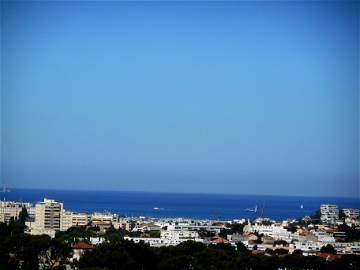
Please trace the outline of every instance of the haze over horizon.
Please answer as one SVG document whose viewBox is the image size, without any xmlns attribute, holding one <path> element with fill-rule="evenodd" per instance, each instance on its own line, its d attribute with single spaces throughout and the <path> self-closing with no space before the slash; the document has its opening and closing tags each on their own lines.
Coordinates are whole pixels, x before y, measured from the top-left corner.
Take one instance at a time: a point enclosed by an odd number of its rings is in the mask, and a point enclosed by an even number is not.
<svg viewBox="0 0 360 270">
<path fill-rule="evenodd" d="M 359 3 L 353 1 L 303 2 L 101 2 L 1 1 L 1 181 L 14 188 L 75 189 L 245 194 L 359 197 Z"/>
</svg>

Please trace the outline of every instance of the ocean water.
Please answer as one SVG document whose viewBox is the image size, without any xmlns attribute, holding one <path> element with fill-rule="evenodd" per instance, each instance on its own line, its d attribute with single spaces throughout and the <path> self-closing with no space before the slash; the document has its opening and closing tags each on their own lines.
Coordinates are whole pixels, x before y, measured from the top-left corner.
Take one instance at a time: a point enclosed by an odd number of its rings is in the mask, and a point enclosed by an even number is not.
<svg viewBox="0 0 360 270">
<path fill-rule="evenodd" d="M 46 197 L 64 203 L 65 210 L 81 212 L 108 211 L 127 216 L 179 217 L 185 217 L 211 219 L 231 219 L 248 218 L 253 219 L 260 216 L 267 217 L 277 220 L 281 220 L 289 218 L 297 218 L 312 214 L 319 209 L 321 203 L 331 203 L 336 204 L 341 208 L 351 207 L 356 208 L 360 208 L 360 200 L 357 198 L 343 198 L 276 196 L 242 195 L 204 194 L 182 193 L 127 192 L 121 191 L 84 191 L 62 190 L 18 189 L 14 189 L 8 193 L 2 193 L 2 199 L 13 200 L 36 203 Z M 257 205 L 258 209 L 257 213 L 248 211 L 245 209 L 253 208 Z"/>
</svg>

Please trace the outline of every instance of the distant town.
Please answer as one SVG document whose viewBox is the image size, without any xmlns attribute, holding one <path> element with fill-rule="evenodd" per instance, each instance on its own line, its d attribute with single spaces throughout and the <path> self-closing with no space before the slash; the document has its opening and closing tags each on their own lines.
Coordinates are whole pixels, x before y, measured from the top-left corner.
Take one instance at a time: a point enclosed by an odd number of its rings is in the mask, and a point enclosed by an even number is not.
<svg viewBox="0 0 360 270">
<path fill-rule="evenodd" d="M 80 213 L 66 211 L 63 203 L 45 197 L 44 200 L 35 204 L 26 202 L 6 201 L 0 201 L 0 223 L 9 224 L 20 219 L 25 219 L 24 233 L 31 235 L 46 235 L 53 239 L 68 232 L 74 231 L 74 228 L 82 228 L 83 232 L 66 240 L 72 249 L 68 262 L 79 261 L 83 255 L 105 242 L 109 242 L 109 234 L 117 234 L 123 240 L 146 244 L 152 247 L 161 247 L 176 246 L 188 240 L 206 245 L 227 245 L 235 249 L 239 248 L 239 244 L 253 254 L 283 255 L 288 254 L 300 254 L 304 256 L 317 256 L 329 261 L 334 260 L 344 255 L 360 255 L 360 226 L 359 209 L 351 208 L 340 209 L 336 204 L 322 204 L 317 212 L 310 216 L 306 216 L 300 219 L 290 219 L 279 222 L 268 218 L 259 218 L 252 220 L 242 218 L 231 220 L 207 220 L 180 218 L 128 217 L 108 212 Z"/>
</svg>

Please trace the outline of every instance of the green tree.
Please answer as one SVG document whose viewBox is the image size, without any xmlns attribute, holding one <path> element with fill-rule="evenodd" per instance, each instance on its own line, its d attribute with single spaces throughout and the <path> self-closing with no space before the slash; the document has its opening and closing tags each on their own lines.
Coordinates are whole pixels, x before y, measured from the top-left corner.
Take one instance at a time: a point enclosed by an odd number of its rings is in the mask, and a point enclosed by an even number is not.
<svg viewBox="0 0 360 270">
<path fill-rule="evenodd" d="M 275 241 L 274 242 L 274 246 L 277 245 L 285 246 L 289 246 L 289 243 L 287 241 L 283 240 L 277 240 Z"/>
<path fill-rule="evenodd" d="M 236 243 L 237 249 L 238 252 L 241 253 L 248 253 L 250 252 L 247 248 L 243 243 L 243 242 L 240 241 Z"/>
<path fill-rule="evenodd" d="M 232 234 L 232 230 L 230 229 L 222 229 L 219 233 L 218 235 L 223 238 L 227 239 L 227 235 L 231 235 Z"/>
<path fill-rule="evenodd" d="M 331 244 L 327 244 L 327 245 L 322 247 L 320 250 L 320 252 L 325 253 L 336 254 L 336 250 L 334 248 Z"/>
</svg>

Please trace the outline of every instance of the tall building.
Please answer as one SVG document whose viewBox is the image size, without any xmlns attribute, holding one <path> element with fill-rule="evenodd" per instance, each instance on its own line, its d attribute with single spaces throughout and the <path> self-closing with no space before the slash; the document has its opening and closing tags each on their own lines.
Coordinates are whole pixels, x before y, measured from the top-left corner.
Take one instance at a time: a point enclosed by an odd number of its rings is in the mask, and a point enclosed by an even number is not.
<svg viewBox="0 0 360 270">
<path fill-rule="evenodd" d="M 320 206 L 321 218 L 321 222 L 325 224 L 336 224 L 336 223 L 339 218 L 339 209 L 337 205 L 331 204 L 323 204 Z"/>
<path fill-rule="evenodd" d="M 37 230 L 47 230 L 60 231 L 62 228 L 62 223 L 63 203 L 56 202 L 55 200 L 50 200 L 46 198 L 45 197 L 43 202 L 38 202 L 35 207 L 35 226 Z"/>
</svg>

